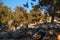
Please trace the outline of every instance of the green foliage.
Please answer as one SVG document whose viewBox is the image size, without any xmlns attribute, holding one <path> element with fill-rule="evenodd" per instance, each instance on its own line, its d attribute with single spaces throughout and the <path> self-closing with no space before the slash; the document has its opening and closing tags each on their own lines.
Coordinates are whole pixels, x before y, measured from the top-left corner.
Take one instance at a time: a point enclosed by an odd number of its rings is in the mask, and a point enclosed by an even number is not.
<svg viewBox="0 0 60 40">
<path fill-rule="evenodd" d="M 47 12 L 48 11 L 49 16 L 52 16 L 53 19 L 56 15 L 57 16 L 59 17 L 60 16 L 60 12 L 58 13 L 56 12 L 60 11 L 60 9 L 59 5 L 55 5 L 58 4 L 59 4 L 60 1 L 59 0 L 55 0 L 51 1 L 52 0 L 45 0 L 47 1 L 43 0 L 41 2 L 41 3 L 38 4 L 34 6 L 32 10 L 31 9 L 30 13 L 27 12 L 24 7 L 16 6 L 15 11 L 16 12 L 12 12 L 12 11 L 8 6 L 4 6 L 1 2 L 0 5 L 0 18 L 1 22 L 6 23 L 10 20 L 12 19 L 16 22 L 18 23 L 25 22 L 35 21 L 39 21 L 39 20 L 43 19 L 43 20 L 47 18 L 48 16 L 46 13 L 44 14 L 41 13 L 42 9 L 41 6 L 42 8 L 42 4 L 44 7 L 44 5 L 48 7 L 47 5 L 50 5 L 52 7 L 48 8 Z M 56 10 L 51 10 L 54 9 Z M 40 1 L 39 0 L 39 2 L 40 2 Z"/>
</svg>

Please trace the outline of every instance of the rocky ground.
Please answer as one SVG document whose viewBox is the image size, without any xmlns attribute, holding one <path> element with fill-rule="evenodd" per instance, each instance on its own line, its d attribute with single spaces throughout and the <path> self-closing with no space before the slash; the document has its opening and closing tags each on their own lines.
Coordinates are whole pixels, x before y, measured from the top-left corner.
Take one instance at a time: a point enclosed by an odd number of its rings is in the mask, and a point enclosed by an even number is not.
<svg viewBox="0 0 60 40">
<path fill-rule="evenodd" d="M 46 24 L 42 24 L 38 25 L 38 28 L 32 28 L 34 29 L 30 28 L 22 28 L 18 30 L 14 31 L 10 30 L 6 31 L 0 33 L 0 40 L 60 40 L 60 26 L 57 25 L 53 23 L 50 24 L 50 23 Z"/>
</svg>

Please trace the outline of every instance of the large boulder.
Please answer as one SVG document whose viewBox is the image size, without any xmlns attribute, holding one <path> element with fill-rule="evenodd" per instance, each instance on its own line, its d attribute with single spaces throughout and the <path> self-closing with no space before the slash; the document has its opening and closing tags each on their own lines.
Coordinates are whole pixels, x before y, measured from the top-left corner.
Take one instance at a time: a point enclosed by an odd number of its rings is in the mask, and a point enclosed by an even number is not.
<svg viewBox="0 0 60 40">
<path fill-rule="evenodd" d="M 15 31 L 14 30 L 12 37 L 15 38 L 23 37 L 27 35 L 25 29 L 20 29 Z"/>
</svg>

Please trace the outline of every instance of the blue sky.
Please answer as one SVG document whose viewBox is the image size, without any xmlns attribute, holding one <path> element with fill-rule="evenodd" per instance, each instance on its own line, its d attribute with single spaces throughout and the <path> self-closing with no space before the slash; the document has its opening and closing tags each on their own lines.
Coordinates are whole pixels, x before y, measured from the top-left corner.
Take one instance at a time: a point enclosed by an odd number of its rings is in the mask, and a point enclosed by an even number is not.
<svg viewBox="0 0 60 40">
<path fill-rule="evenodd" d="M 12 8 L 12 10 L 17 6 L 23 6 L 23 4 L 24 4 L 28 1 L 29 5 L 29 8 L 26 8 L 27 10 L 28 11 L 32 9 L 31 4 L 30 4 L 32 1 L 31 0 L 0 0 L 0 2 L 3 2 L 4 4 L 5 5 Z M 38 2 L 38 0 L 35 1 L 37 2 L 33 2 L 34 4 L 35 6 Z"/>
</svg>

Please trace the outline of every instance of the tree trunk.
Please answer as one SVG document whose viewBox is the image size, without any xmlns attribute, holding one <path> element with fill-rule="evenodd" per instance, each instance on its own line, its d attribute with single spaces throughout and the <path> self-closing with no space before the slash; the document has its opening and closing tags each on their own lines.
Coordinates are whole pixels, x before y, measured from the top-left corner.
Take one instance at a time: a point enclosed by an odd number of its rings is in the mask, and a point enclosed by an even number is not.
<svg viewBox="0 0 60 40">
<path fill-rule="evenodd" d="M 45 15 L 44 20 L 45 18 L 44 23 L 46 24 L 47 23 L 46 16 L 47 18 L 47 13 L 45 13 Z"/>
<path fill-rule="evenodd" d="M 52 16 L 51 21 L 52 24 L 54 21 L 54 16 Z"/>
</svg>

